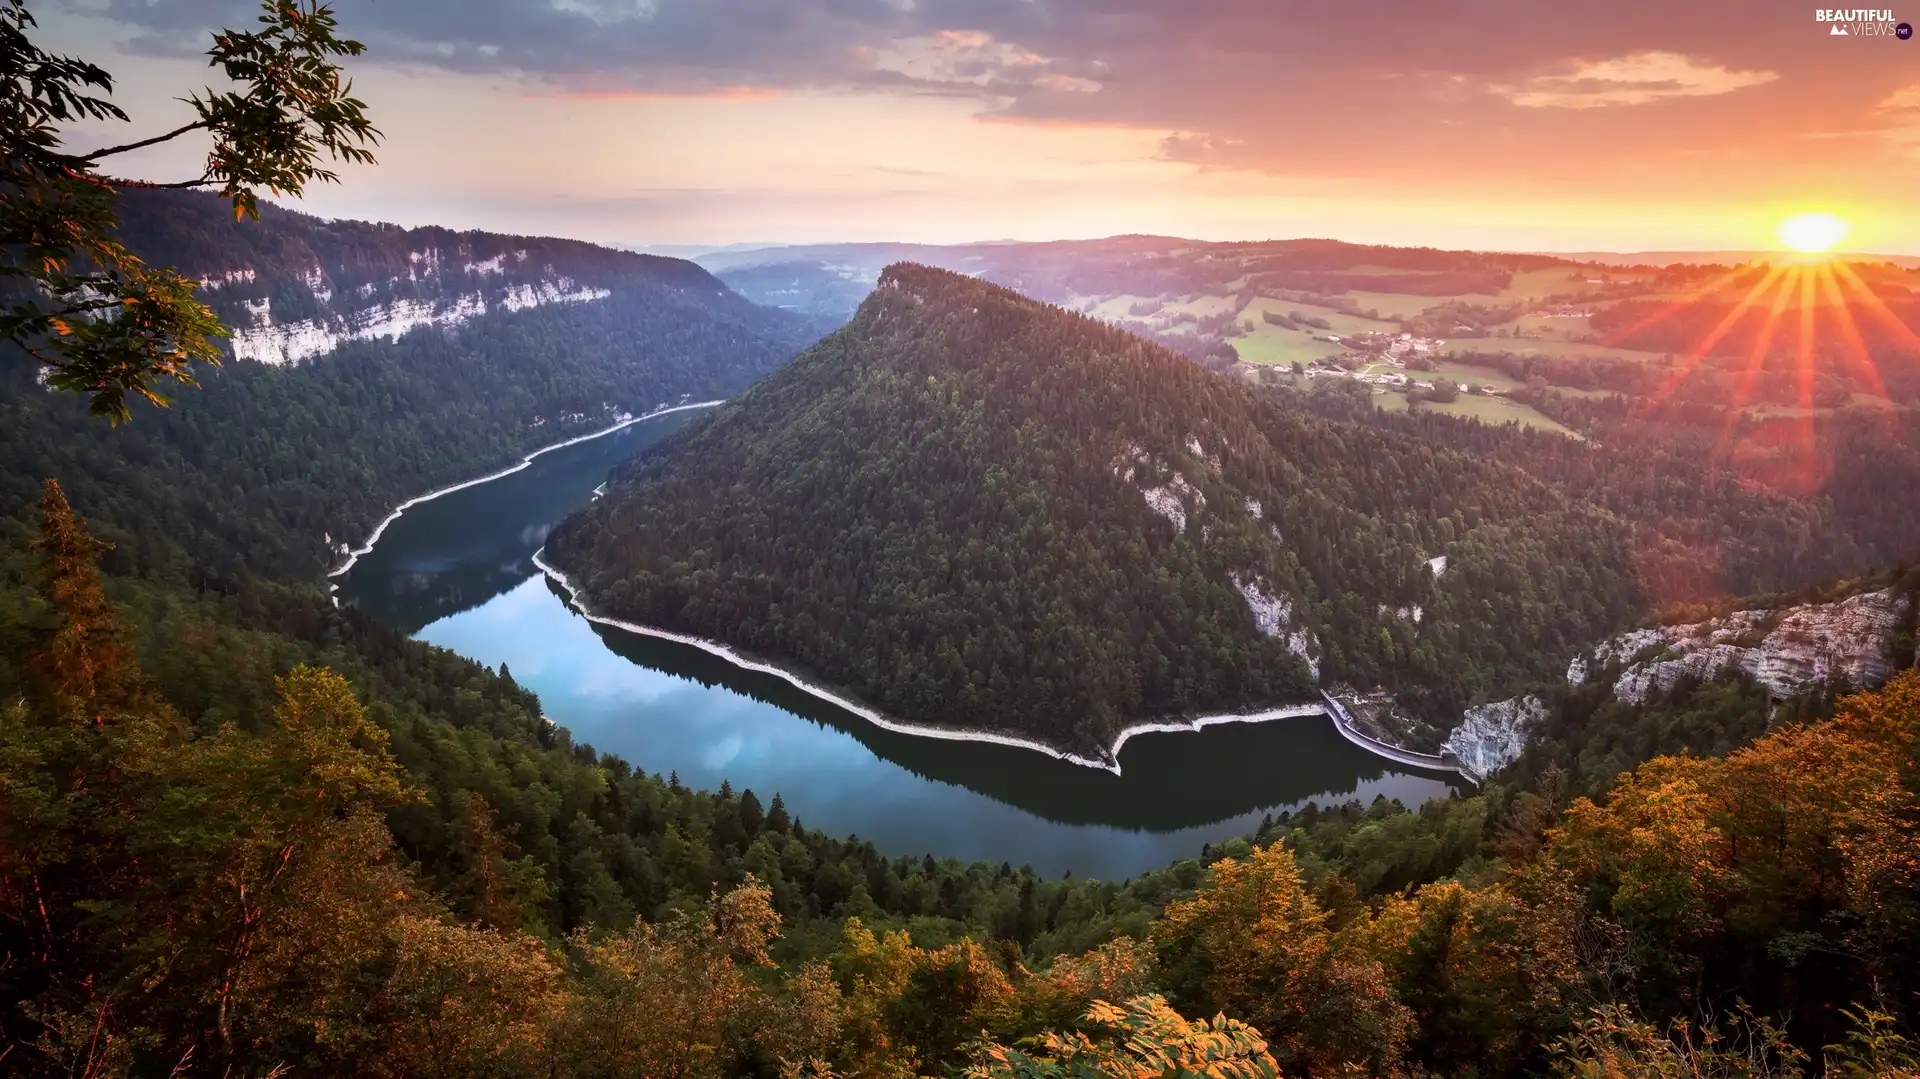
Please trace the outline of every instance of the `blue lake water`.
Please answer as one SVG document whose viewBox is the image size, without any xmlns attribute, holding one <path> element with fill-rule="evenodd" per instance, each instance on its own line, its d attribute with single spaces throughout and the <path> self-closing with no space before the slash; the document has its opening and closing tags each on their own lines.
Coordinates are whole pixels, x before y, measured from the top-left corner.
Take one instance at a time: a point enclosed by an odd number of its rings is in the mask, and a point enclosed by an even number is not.
<svg viewBox="0 0 1920 1079">
<path fill-rule="evenodd" d="M 703 414 L 672 413 L 539 456 L 527 469 L 412 507 L 388 527 L 377 545 L 340 579 L 340 598 L 427 641 L 495 667 L 506 664 L 517 681 L 539 694 L 546 714 L 583 742 L 694 787 L 715 788 L 724 779 L 769 801 L 776 792 L 806 825 L 871 840 L 885 853 L 1031 864 L 1038 872 L 1120 879 L 1198 852 L 1203 844 L 1249 833 L 1265 814 L 1299 806 L 1384 796 L 1411 805 L 1454 790 L 1444 776 L 1409 771 L 1357 749 L 1320 716 L 1135 736 L 1122 748 L 1119 776 L 1012 747 L 921 738 L 885 731 L 767 675 L 741 670 L 699 649 L 595 625 L 576 613 L 529 561 L 555 523 L 587 503 L 613 466 Z"/>
</svg>

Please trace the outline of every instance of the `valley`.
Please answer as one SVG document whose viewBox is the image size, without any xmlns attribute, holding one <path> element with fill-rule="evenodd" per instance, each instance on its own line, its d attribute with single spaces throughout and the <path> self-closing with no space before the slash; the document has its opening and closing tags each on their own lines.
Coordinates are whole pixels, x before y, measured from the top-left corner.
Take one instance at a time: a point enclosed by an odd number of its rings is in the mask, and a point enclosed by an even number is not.
<svg viewBox="0 0 1920 1079">
<path fill-rule="evenodd" d="M 42 1079 L 1911 1079 L 1920 1076 L 1920 217 L 1919 94 L 1895 13 L 1597 7 L 1525 20 L 1479 5 L 1004 3 L 0 1 L 0 1075 Z"/>
<path fill-rule="evenodd" d="M 1043 874 L 1122 880 L 1252 830 L 1263 818 L 1305 806 L 1384 797 L 1410 807 L 1451 792 L 1447 774 L 1401 769 L 1346 742 L 1317 710 L 1295 719 L 1134 736 L 1119 756 L 1117 775 L 1016 746 L 939 740 L 889 730 L 788 684 L 687 645 L 591 625 L 572 611 L 531 560 L 555 523 L 586 504 L 610 469 L 695 418 L 683 413 L 646 420 L 617 432 L 541 454 L 528 467 L 418 504 L 396 518 L 338 581 L 340 600 L 426 641 L 511 673 L 516 682 L 538 694 L 547 715 L 582 741 L 700 789 L 726 782 L 769 799 L 776 793 L 807 825 L 876 842 L 883 849 L 1032 866 Z"/>
<path fill-rule="evenodd" d="M 1804 293 L 1817 304 L 1886 292 L 1898 304 L 1920 281 L 1911 259 L 1872 259 L 1815 281 L 1786 260 L 1760 253 L 1649 253 L 1642 262 L 1626 257 L 1529 255 L 1383 248 L 1316 240 L 1210 244 L 1168 237 L 1134 236 L 1087 241 L 958 245 L 854 244 L 727 250 L 695 258 L 751 299 L 833 325 L 847 319 L 887 263 L 904 259 L 980 277 L 1150 337 L 1209 366 L 1264 385 L 1299 388 L 1311 377 L 1354 378 L 1368 385 L 1378 408 L 1428 410 L 1570 434 L 1581 428 L 1567 402 L 1597 396 L 1653 410 L 1673 398 L 1714 401 L 1748 422 L 1776 418 L 1779 410 L 1911 410 L 1911 397 L 1859 376 L 1860 358 L 1839 355 L 1857 331 L 1838 326 L 1823 335 L 1824 370 L 1802 403 L 1797 386 L 1777 376 L 1741 382 L 1724 374 L 1727 368 L 1786 368 L 1796 345 L 1733 347 L 1763 321 L 1776 292 Z M 1745 332 L 1716 332 L 1697 357 L 1686 353 L 1712 329 L 1708 319 L 1675 336 L 1658 310 L 1661 304 L 1718 309 L 1743 308 Z M 1869 323 L 1893 326 L 1877 311 Z"/>
</svg>

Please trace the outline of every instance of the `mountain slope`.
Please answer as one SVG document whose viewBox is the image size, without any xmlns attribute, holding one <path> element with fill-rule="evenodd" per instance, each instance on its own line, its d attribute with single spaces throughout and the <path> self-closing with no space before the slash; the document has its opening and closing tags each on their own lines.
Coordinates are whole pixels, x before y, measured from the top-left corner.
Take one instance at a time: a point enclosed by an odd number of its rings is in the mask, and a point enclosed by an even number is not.
<svg viewBox="0 0 1920 1079">
<path fill-rule="evenodd" d="M 1626 531 L 1611 515 L 1575 506 L 1521 474 L 1406 438 L 1286 411 L 1139 338 L 958 274 L 903 264 L 889 269 L 851 323 L 716 413 L 630 464 L 608 497 L 555 532 L 548 553 L 607 614 L 720 639 L 795 666 L 912 722 L 1036 735 L 1067 749 L 1100 751 L 1124 725 L 1155 716 L 1236 710 L 1311 695 L 1316 682 L 1395 685 L 1415 708 L 1439 718 L 1504 680 L 1556 669 L 1570 650 L 1627 621 L 1640 606 Z"/>
<path fill-rule="evenodd" d="M 40 477 L 58 476 L 120 546 L 117 569 L 168 564 L 309 580 L 338 557 L 340 543 L 360 540 L 393 505 L 411 496 L 497 468 L 535 448 L 683 398 L 710 399 L 733 394 L 792 355 L 809 337 L 801 319 L 753 306 L 690 262 L 619 252 L 569 241 L 328 221 L 264 205 L 260 222 L 239 223 L 211 196 L 130 197 L 123 208 L 123 235 L 142 257 L 203 280 L 202 294 L 233 329 L 232 361 L 201 373 L 202 387 L 178 389 L 172 409 L 137 408 L 133 423 L 111 431 L 68 398 L 41 390 L 27 362 L 0 363 L 0 516 L 16 516 L 34 497 Z"/>
</svg>

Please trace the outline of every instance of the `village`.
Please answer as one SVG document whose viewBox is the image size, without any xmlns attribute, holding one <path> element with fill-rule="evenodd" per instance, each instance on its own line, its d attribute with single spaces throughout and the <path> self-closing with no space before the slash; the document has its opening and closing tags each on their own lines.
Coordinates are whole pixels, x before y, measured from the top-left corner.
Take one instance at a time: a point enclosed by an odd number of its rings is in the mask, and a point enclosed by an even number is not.
<svg viewBox="0 0 1920 1079">
<path fill-rule="evenodd" d="M 1307 378 L 1344 378 L 1373 386 L 1376 394 L 1384 394 L 1390 389 L 1431 391 L 1447 397 L 1459 393 L 1495 396 L 1502 392 L 1492 384 L 1471 384 L 1433 371 L 1446 343 L 1443 339 L 1417 336 L 1406 332 L 1395 334 L 1374 332 L 1358 335 L 1325 335 L 1324 339 L 1341 345 L 1347 350 L 1338 355 L 1295 365 L 1297 375 Z"/>
</svg>

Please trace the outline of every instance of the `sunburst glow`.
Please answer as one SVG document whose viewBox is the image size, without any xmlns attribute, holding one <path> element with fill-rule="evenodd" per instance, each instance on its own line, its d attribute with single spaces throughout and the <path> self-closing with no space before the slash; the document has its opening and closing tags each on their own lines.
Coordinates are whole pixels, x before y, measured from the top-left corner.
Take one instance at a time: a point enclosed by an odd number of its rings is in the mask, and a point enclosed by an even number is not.
<svg viewBox="0 0 1920 1079">
<path fill-rule="evenodd" d="M 1811 254 L 1827 252 L 1850 232 L 1849 224 L 1833 214 L 1824 212 L 1805 212 L 1782 221 L 1778 231 L 1779 240 L 1787 247 L 1798 252 Z"/>
</svg>

